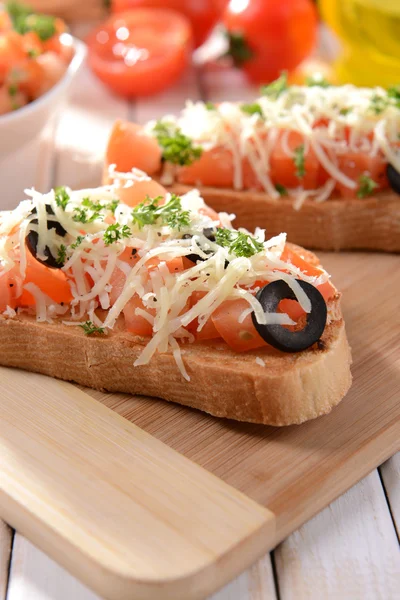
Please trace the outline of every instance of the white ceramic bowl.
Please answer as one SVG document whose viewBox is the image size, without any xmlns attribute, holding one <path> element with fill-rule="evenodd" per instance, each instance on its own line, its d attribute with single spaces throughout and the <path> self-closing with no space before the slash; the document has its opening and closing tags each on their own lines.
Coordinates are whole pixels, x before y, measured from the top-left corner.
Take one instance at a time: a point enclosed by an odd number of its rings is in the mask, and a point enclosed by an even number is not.
<svg viewBox="0 0 400 600">
<path fill-rule="evenodd" d="M 0 160 L 10 153 L 18 149 L 37 136 L 45 126 L 53 115 L 60 109 L 67 98 L 68 92 L 78 72 L 82 65 L 86 55 L 86 47 L 84 43 L 73 37 L 73 46 L 75 50 L 75 54 L 67 70 L 62 79 L 47 92 L 36 100 L 12 112 L 0 116 Z"/>
</svg>

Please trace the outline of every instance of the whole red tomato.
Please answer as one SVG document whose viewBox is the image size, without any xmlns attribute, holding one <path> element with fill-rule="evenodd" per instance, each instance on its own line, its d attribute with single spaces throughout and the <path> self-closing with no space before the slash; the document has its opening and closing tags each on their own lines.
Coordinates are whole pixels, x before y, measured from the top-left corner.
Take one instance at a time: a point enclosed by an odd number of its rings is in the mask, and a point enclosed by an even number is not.
<svg viewBox="0 0 400 600">
<path fill-rule="evenodd" d="M 188 19 L 178 12 L 169 9 L 151 8 L 140 8 L 112 16 L 92 32 L 87 39 L 88 51 L 88 64 L 101 81 L 118 94 L 130 98 L 155 94 L 169 87 L 181 76 L 190 62 L 192 43 L 191 27 Z"/>
<path fill-rule="evenodd" d="M 112 0 L 111 6 L 112 12 L 116 13 L 139 7 L 154 7 L 169 8 L 180 12 L 186 16 L 192 24 L 195 47 L 200 46 L 207 38 L 209 34 L 219 19 L 226 5 L 228 0 Z"/>
<path fill-rule="evenodd" d="M 315 7 L 311 0 L 230 0 L 223 16 L 223 21 L 230 43 L 230 54 L 233 58 L 236 66 L 242 67 L 250 79 L 258 83 L 271 81 L 277 78 L 282 70 L 291 70 L 297 67 L 311 51 L 315 45 L 317 29 L 317 15 Z"/>
</svg>

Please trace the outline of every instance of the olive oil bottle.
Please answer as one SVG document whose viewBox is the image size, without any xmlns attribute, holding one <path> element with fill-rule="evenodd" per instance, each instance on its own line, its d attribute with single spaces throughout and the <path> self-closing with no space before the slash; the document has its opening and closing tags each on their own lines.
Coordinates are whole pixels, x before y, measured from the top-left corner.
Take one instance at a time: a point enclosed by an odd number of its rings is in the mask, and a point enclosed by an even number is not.
<svg viewBox="0 0 400 600">
<path fill-rule="evenodd" d="M 341 83 L 351 83 L 368 86 L 380 85 L 384 87 L 400 84 L 400 0 L 319 0 L 319 4 L 323 18 L 337 34 L 343 45 L 343 52 L 339 57 L 335 65 L 337 77 Z"/>
</svg>

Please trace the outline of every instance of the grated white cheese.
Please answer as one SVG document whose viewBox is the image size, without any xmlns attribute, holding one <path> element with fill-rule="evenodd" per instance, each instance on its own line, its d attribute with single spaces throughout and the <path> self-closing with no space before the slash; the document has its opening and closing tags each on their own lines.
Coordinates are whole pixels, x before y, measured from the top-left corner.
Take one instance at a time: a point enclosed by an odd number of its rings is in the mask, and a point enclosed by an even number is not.
<svg viewBox="0 0 400 600">
<path fill-rule="evenodd" d="M 382 88 L 358 88 L 350 84 L 338 87 L 291 86 L 280 94 L 277 99 L 265 96 L 256 99 L 255 103 L 261 107 L 262 115 L 250 114 L 240 109 L 240 103 L 223 102 L 209 110 L 204 102 L 188 102 L 178 117 L 170 115 L 163 118 L 162 122 L 173 124 L 205 151 L 218 147 L 230 150 L 233 162 L 233 188 L 239 190 L 244 189 L 243 160 L 247 159 L 261 188 L 272 198 L 278 200 L 279 196 L 275 188 L 274 174 L 271 168 L 271 154 L 277 144 L 288 158 L 293 159 L 294 155 L 290 139 L 293 132 L 299 134 L 304 146 L 305 157 L 311 148 L 320 166 L 328 173 L 332 181 L 321 194 L 302 195 L 302 190 L 294 192 L 290 189 L 288 194 L 295 197 L 295 208 L 299 209 L 307 196 L 318 202 L 324 202 L 331 196 L 338 183 L 354 191 L 360 183 L 347 175 L 339 166 L 338 157 L 347 153 L 361 153 L 373 158 L 379 155 L 384 158 L 400 172 L 400 154 L 398 144 L 398 136 L 400 132 L 400 110 Z M 146 135 L 154 135 L 154 120 L 143 127 Z M 171 184 L 179 169 L 169 169 L 167 163 L 168 183 Z M 376 97 L 383 99 L 382 108 L 375 110 Z"/>
<path fill-rule="evenodd" d="M 132 207 L 120 204 L 113 215 L 108 208 L 101 209 L 99 218 L 74 221 L 75 210 L 89 205 L 81 203 L 85 197 L 92 202 L 106 203 L 115 198 L 115 190 L 112 185 L 92 190 L 68 191 L 69 201 L 64 210 L 54 202 L 54 193 L 43 195 L 33 190 L 28 191 L 34 201 L 8 216 L 9 226 L 3 225 L 9 235 L 0 236 L 0 277 L 14 264 L 20 276 L 15 277 L 17 298 L 24 288 L 34 296 L 37 321 L 51 321 L 62 316 L 64 324 L 76 326 L 90 320 L 96 327 L 112 330 L 122 315 L 131 318 L 141 318 L 151 325 L 152 335 L 136 362 L 136 366 L 147 364 L 155 353 L 171 351 L 183 376 L 188 379 L 180 344 L 193 342 L 195 338 L 193 327 L 197 319 L 196 332 L 201 331 L 214 312 L 226 300 L 243 299 L 248 305 L 239 317 L 239 323 L 252 313 L 260 324 L 295 324 L 285 313 L 266 314 L 256 296 L 256 282 L 282 279 L 287 282 L 305 312 L 311 311 L 310 301 L 295 279 L 301 279 L 318 286 L 328 280 L 328 274 L 321 269 L 317 276 L 308 276 L 294 265 L 281 259 L 287 237 L 283 233 L 270 239 L 265 239 L 265 231 L 257 228 L 254 238 L 263 245 L 262 251 L 250 256 L 237 256 L 204 235 L 204 230 L 220 224 L 204 212 L 205 203 L 196 190 L 182 196 L 181 209 L 189 212 L 189 223 L 179 230 L 162 223 L 140 227 L 132 220 Z M 64 245 L 65 261 L 59 273 L 64 273 L 73 299 L 66 305 L 56 303 L 41 290 L 39 284 L 24 282 L 28 261 L 25 238 L 30 230 L 37 230 L 41 248 L 48 247 L 53 254 Z M 58 220 L 57 211 L 61 211 L 60 221 L 67 234 L 61 237 L 40 223 L 46 221 L 46 206 L 50 203 L 55 213 L 50 220 Z M 112 222 L 117 226 L 127 225 L 130 234 L 108 245 L 103 235 Z M 233 215 L 223 213 L 218 216 L 223 226 L 230 228 Z M 194 254 L 202 258 L 196 264 L 188 260 L 183 271 L 181 259 Z M 10 223 L 19 223 L 19 229 L 14 230 Z M 127 308 L 132 298 L 134 308 Z M 6 310 L 7 315 L 12 316 L 12 309 Z M 328 185 L 317 192 L 326 192 Z M 30 214 L 34 205 L 37 214 Z M 197 300 L 193 302 L 193 294 L 198 294 Z M 31 224 L 36 217 L 39 224 Z"/>
</svg>

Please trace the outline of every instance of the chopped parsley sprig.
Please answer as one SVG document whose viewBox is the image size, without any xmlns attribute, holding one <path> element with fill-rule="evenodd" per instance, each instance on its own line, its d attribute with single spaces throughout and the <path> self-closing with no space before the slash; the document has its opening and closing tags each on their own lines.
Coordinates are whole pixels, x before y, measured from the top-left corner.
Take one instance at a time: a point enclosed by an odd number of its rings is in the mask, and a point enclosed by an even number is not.
<svg viewBox="0 0 400 600">
<path fill-rule="evenodd" d="M 304 177 L 306 172 L 305 167 L 305 156 L 304 154 L 305 148 L 303 143 L 296 148 L 294 150 L 293 157 L 293 161 L 296 168 L 296 175 L 299 179 Z"/>
<path fill-rule="evenodd" d="M 104 328 L 100 327 L 94 325 L 93 322 L 88 320 L 84 323 L 78 325 L 81 327 L 86 335 L 99 334 L 104 334 L 105 332 Z"/>
<path fill-rule="evenodd" d="M 359 177 L 359 187 L 357 193 L 357 198 L 364 198 L 372 194 L 374 190 L 378 187 L 378 184 L 371 178 L 368 175 L 364 174 Z"/>
<path fill-rule="evenodd" d="M 275 186 L 276 191 L 278 192 L 280 196 L 286 196 L 288 195 L 288 191 L 286 187 L 279 183 L 276 183 Z"/>
<path fill-rule="evenodd" d="M 229 253 L 237 256 L 238 257 L 251 257 L 264 249 L 264 245 L 248 233 L 222 228 L 217 228 L 215 235 L 215 242 L 219 245 L 227 248 Z"/>
<path fill-rule="evenodd" d="M 281 73 L 280 77 L 271 83 L 267 85 L 262 86 L 260 90 L 261 95 L 270 97 L 272 99 L 277 99 L 282 93 L 288 89 L 288 81 L 287 72 L 285 71 Z"/>
<path fill-rule="evenodd" d="M 191 139 L 182 133 L 178 127 L 171 123 L 166 123 L 159 120 L 155 125 L 153 130 L 158 142 L 162 149 L 162 158 L 166 161 L 182 166 L 189 165 L 200 157 L 202 153 L 202 148 L 198 147 L 194 147 Z"/>
<path fill-rule="evenodd" d="M 70 200 L 70 197 L 66 190 L 66 188 L 62 186 L 55 188 L 55 201 L 57 205 L 65 211 L 66 207 Z"/>
<path fill-rule="evenodd" d="M 261 116 L 263 116 L 263 112 L 261 107 L 259 103 L 254 103 L 250 104 L 242 104 L 240 105 L 240 109 L 245 113 L 251 115 L 257 114 Z"/>
<path fill-rule="evenodd" d="M 56 31 L 56 19 L 52 16 L 39 14 L 35 14 L 31 8 L 18 2 L 12 1 L 6 3 L 6 9 L 11 18 L 14 30 L 18 33 L 22 35 L 32 31 L 37 34 L 41 41 L 46 41 L 55 35 Z"/>
<path fill-rule="evenodd" d="M 138 204 L 132 211 L 132 217 L 133 221 L 140 229 L 146 225 L 152 225 L 158 223 L 162 225 L 167 225 L 172 228 L 180 230 L 183 227 L 188 227 L 190 224 L 190 212 L 182 209 L 181 200 L 178 195 L 172 194 L 170 200 L 165 204 L 160 206 L 159 202 L 164 197 L 160 196 L 153 198 L 147 196 L 145 202 Z"/>
<path fill-rule="evenodd" d="M 121 225 L 116 223 L 108 226 L 104 233 L 103 238 L 105 245 L 107 246 L 124 238 L 130 237 L 132 233 L 130 229 L 127 225 Z"/>
</svg>

